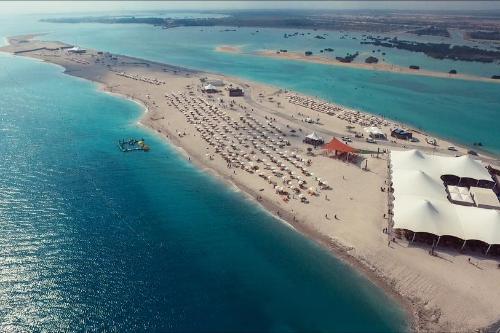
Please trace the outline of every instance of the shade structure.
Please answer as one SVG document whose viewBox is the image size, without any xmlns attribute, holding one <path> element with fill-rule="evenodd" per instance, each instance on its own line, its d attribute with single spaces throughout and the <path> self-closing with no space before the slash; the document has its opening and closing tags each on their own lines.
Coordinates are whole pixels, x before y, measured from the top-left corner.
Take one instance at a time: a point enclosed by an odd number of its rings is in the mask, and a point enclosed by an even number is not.
<svg viewBox="0 0 500 333">
<path fill-rule="evenodd" d="M 346 144 L 335 138 L 331 138 L 333 139 L 322 147 L 325 149 L 330 152 L 333 151 L 337 151 L 347 153 L 357 153 L 359 149 L 356 149 Z"/>
<path fill-rule="evenodd" d="M 375 138 L 385 138 L 386 136 L 386 135 L 380 128 L 373 126 L 369 127 L 364 128 L 364 130 L 370 137 Z"/>
<path fill-rule="evenodd" d="M 310 133 L 312 134 L 307 135 L 303 141 L 305 143 L 314 145 L 315 147 L 318 146 L 322 145 L 324 142 L 323 138 L 322 138 L 315 132 Z"/>
<path fill-rule="evenodd" d="M 500 245 L 500 210 L 494 209 L 488 209 L 498 200 L 491 190 L 471 187 L 471 194 L 467 187 L 450 186 L 446 188 L 441 178 L 444 175 L 454 175 L 461 178 L 466 177 L 475 179 L 492 181 L 491 177 L 485 167 L 478 161 L 467 156 L 457 157 L 451 157 L 428 155 L 416 150 L 391 152 L 391 167 L 392 181 L 394 190 L 393 215 L 394 228 L 409 230 L 415 232 L 424 232 L 440 236 L 453 236 L 465 240 L 479 240 L 491 245 Z M 478 198 L 482 195 L 488 198 L 483 201 L 492 200 L 489 204 L 485 204 L 484 208 L 474 206 L 473 195 L 476 200 L 475 192 Z M 453 203 L 458 202 L 462 204 Z"/>
<path fill-rule="evenodd" d="M 481 188 L 477 187 L 471 187 L 470 192 L 475 202 L 478 207 L 497 209 L 500 209 L 500 203 L 495 193 L 490 189 Z"/>
<path fill-rule="evenodd" d="M 205 85 L 203 89 L 208 92 L 217 91 L 217 89 L 214 85 L 210 84 L 206 85 Z"/>
<path fill-rule="evenodd" d="M 314 141 L 319 141 L 323 139 L 315 132 L 312 132 L 312 133 L 306 136 L 306 138 Z"/>
<path fill-rule="evenodd" d="M 444 175 L 454 175 L 460 178 L 471 178 L 477 180 L 493 181 L 491 176 L 487 170 L 480 161 L 474 159 L 468 155 L 457 157 L 430 155 L 425 154 L 415 149 L 414 150 L 400 151 L 391 151 L 391 165 L 397 165 L 398 170 L 399 169 L 421 170 L 433 177 L 440 177 Z"/>
<path fill-rule="evenodd" d="M 489 244 L 496 245 L 500 244 L 500 211 L 458 205 L 454 205 L 442 200 L 428 200 L 418 197 L 406 196 L 401 198 L 394 208 L 394 227 L 398 229 L 406 229 L 415 232 L 424 232 L 433 234 L 439 236 L 453 236 L 465 240 L 479 240 Z"/>
</svg>

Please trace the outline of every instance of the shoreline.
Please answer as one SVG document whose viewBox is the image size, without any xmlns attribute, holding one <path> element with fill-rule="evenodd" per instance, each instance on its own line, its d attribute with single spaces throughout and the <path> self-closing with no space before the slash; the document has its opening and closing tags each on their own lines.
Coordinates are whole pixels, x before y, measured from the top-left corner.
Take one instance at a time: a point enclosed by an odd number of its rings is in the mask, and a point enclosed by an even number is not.
<svg viewBox="0 0 500 333">
<path fill-rule="evenodd" d="M 83 76 L 79 76 L 77 72 L 71 71 L 63 65 L 33 56 L 31 57 L 42 61 L 58 65 L 64 69 L 64 74 L 82 78 L 88 81 L 96 83 L 103 92 L 118 96 L 132 101 L 140 105 L 143 112 L 138 119 L 138 123 L 154 133 L 169 144 L 180 154 L 188 158 L 196 167 L 235 188 L 260 208 L 315 242 L 332 253 L 337 258 L 357 271 L 367 278 L 371 283 L 380 288 L 391 298 L 397 301 L 408 315 L 409 328 L 416 331 L 425 330 L 430 319 L 426 308 L 419 302 L 403 294 L 394 288 L 392 278 L 384 275 L 380 270 L 366 259 L 361 257 L 350 247 L 344 244 L 337 238 L 326 235 L 299 219 L 295 220 L 294 215 L 271 200 L 264 198 L 259 202 L 256 198 L 260 193 L 235 177 L 228 176 L 219 170 L 211 163 L 203 160 L 199 154 L 194 154 L 185 149 L 181 140 L 172 128 L 167 127 L 157 128 L 148 116 L 155 111 L 156 107 L 149 108 L 151 103 L 141 97 L 128 95 L 122 92 L 112 91 L 115 87 L 99 81 Z M 154 64 L 160 66 L 165 66 L 171 70 L 189 73 L 194 75 L 198 74 L 213 76 L 217 75 L 199 71 L 193 71 L 179 67 L 120 55 L 121 58 L 140 60 L 145 63 Z M 225 81 L 233 79 L 224 76 Z M 278 216 L 273 212 L 282 211 Z M 249 82 L 244 80 L 240 81 Z"/>
<path fill-rule="evenodd" d="M 448 79 L 453 79 L 491 83 L 500 83 L 500 80 L 468 74 L 451 74 L 447 73 L 422 69 L 414 70 L 397 65 L 381 62 L 375 64 L 359 63 L 355 62 L 345 63 L 339 61 L 333 58 L 317 55 L 306 56 L 301 53 L 291 51 L 285 52 L 279 52 L 266 49 L 253 52 L 244 52 L 240 47 L 232 45 L 220 45 L 215 48 L 215 51 L 219 52 L 244 55 L 252 55 L 271 58 L 294 61 L 301 61 L 325 65 L 374 71 L 387 72 L 401 74 L 421 76 Z"/>
<path fill-rule="evenodd" d="M 356 272 L 364 277 L 374 286 L 381 289 L 391 299 L 401 306 L 407 317 L 408 327 L 411 331 L 418 331 L 416 328 L 421 318 L 416 314 L 422 310 L 419 306 L 403 296 L 390 287 L 391 282 L 376 274 L 374 269 L 370 268 L 357 258 L 349 253 L 349 248 L 338 243 L 337 241 L 319 233 L 303 224 L 298 220 L 293 220 L 293 215 L 286 211 L 282 211 L 281 207 L 275 205 L 272 201 L 264 199 L 257 200 L 258 192 L 244 185 L 233 178 L 229 178 L 219 172 L 214 168 L 205 163 L 200 159 L 186 151 L 177 140 L 171 140 L 176 136 L 171 133 L 167 136 L 162 133 L 158 133 L 151 127 L 143 123 L 144 116 L 137 122 L 142 125 L 148 130 L 157 135 L 174 149 L 178 153 L 201 171 L 233 189 L 251 203 L 279 222 L 312 241 L 325 250 L 329 252 L 339 261 L 355 270 Z M 281 211 L 279 216 L 276 212 Z"/>
</svg>

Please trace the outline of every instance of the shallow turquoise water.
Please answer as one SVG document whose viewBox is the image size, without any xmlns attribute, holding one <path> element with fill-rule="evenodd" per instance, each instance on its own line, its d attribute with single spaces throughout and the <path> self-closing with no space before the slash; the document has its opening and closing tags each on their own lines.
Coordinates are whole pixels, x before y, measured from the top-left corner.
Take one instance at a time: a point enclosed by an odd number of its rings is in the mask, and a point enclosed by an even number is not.
<svg viewBox="0 0 500 333">
<path fill-rule="evenodd" d="M 242 196 L 192 166 L 156 136 L 135 123 L 141 112 L 137 104 L 99 92 L 88 82 L 64 75 L 59 67 L 27 59 L 0 55 L 0 167 L 3 171 L 0 183 L 0 330 L 43 331 L 103 330 L 110 331 L 249 331 L 316 331 L 321 332 L 344 331 L 400 331 L 406 327 L 404 313 L 377 288 L 321 248 L 272 218 Z M 151 152 L 123 154 L 116 147 L 117 140 L 124 137 L 144 137 L 153 148 Z"/>
</svg>

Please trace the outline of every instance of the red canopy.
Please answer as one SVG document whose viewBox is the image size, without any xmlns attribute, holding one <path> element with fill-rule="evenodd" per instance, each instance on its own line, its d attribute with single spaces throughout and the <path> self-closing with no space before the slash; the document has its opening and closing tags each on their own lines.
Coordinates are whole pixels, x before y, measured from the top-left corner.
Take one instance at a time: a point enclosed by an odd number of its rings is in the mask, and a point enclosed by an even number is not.
<svg viewBox="0 0 500 333">
<path fill-rule="evenodd" d="M 332 139 L 332 140 L 323 146 L 323 149 L 325 149 L 329 151 L 329 152 L 333 151 L 337 151 L 347 153 L 357 153 L 359 149 L 356 149 L 342 142 L 335 138 Z"/>
</svg>

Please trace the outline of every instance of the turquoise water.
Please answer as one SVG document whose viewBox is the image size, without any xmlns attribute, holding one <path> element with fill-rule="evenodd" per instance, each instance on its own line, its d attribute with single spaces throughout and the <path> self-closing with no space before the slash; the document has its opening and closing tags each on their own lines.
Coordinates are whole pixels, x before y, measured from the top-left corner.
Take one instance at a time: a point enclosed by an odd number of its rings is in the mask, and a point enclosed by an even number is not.
<svg viewBox="0 0 500 333">
<path fill-rule="evenodd" d="M 239 194 L 198 170 L 152 133 L 137 125 L 141 110 L 136 104 L 98 91 L 94 84 L 62 74 L 62 68 L 29 59 L 0 55 L 0 167 L 3 173 L 0 182 L 0 330 L 31 331 L 134 331 L 301 332 L 366 331 L 379 332 L 400 331 L 406 328 L 405 316 L 401 309 L 379 289 L 321 248 L 272 218 Z M 117 140 L 124 137 L 144 137 L 153 148 L 151 152 L 123 154 L 116 147 Z"/>
</svg>

